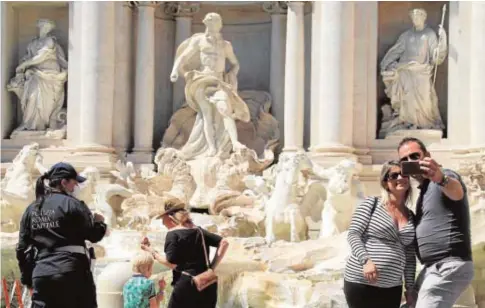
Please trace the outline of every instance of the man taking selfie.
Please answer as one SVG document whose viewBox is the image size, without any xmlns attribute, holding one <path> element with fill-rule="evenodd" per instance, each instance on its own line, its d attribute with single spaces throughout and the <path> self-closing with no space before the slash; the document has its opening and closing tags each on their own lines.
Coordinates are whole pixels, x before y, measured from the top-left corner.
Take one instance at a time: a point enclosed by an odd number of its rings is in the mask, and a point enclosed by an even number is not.
<svg viewBox="0 0 485 308">
<path fill-rule="evenodd" d="M 417 254 L 423 268 L 416 281 L 416 294 L 406 294 L 406 296 L 416 301 L 415 308 L 451 308 L 473 279 L 474 272 L 472 258 L 471 246 L 469 206 L 465 186 L 458 174 L 452 170 L 444 169 L 432 158 L 421 140 L 409 137 L 402 140 L 398 147 L 398 153 L 401 163 L 411 165 L 414 161 L 420 168 L 408 168 L 408 170 L 417 170 L 409 174 L 419 182 L 420 193 L 416 205 L 416 224 Z"/>
</svg>

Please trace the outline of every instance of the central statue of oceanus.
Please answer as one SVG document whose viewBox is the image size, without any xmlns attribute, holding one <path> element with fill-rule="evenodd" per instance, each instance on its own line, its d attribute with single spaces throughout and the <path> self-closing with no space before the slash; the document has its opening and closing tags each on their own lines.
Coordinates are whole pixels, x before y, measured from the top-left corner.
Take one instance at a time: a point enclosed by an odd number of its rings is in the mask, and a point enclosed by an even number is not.
<svg viewBox="0 0 485 308">
<path fill-rule="evenodd" d="M 186 40 L 178 47 L 172 72 L 170 77 L 172 82 L 176 81 L 180 75 L 184 76 L 186 81 L 185 94 L 187 104 L 197 112 L 196 121 L 187 142 L 181 150 L 185 159 L 193 159 L 198 157 L 228 154 L 231 150 L 235 151 L 246 147 L 238 141 L 238 135 L 235 120 L 250 122 L 250 113 L 246 104 L 239 96 L 237 92 L 237 76 L 239 69 L 239 63 L 234 53 L 231 43 L 224 40 L 220 31 L 222 27 L 222 20 L 220 15 L 216 13 L 208 13 L 202 22 L 206 25 L 206 33 L 198 33 Z M 232 66 L 229 71 L 225 73 L 225 62 L 226 58 Z"/>
</svg>

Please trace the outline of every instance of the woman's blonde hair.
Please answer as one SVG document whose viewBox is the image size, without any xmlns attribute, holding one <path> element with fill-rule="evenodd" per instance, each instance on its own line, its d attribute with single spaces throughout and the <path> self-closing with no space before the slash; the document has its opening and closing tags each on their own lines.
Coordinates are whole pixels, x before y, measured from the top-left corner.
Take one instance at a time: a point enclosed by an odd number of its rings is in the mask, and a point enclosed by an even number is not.
<svg viewBox="0 0 485 308">
<path fill-rule="evenodd" d="M 179 224 L 183 224 L 191 220 L 189 212 L 186 209 L 186 204 L 177 199 L 171 199 L 166 201 L 165 202 L 165 211 L 169 213 L 167 215 L 171 216 L 176 219 L 179 223 Z"/>
<path fill-rule="evenodd" d="M 132 271 L 136 273 L 141 273 L 151 269 L 154 263 L 154 258 L 149 252 L 143 251 L 139 253 L 132 259 Z"/>
<path fill-rule="evenodd" d="M 385 204 L 389 201 L 389 195 L 390 193 L 387 186 L 388 178 L 391 168 L 397 166 L 397 167 L 401 167 L 399 162 L 395 160 L 391 160 L 385 162 L 382 167 L 380 176 L 381 194 L 381 201 L 384 205 Z M 405 204 L 407 205 L 411 203 L 412 197 L 412 190 L 411 186 L 409 186 L 405 198 Z"/>
</svg>

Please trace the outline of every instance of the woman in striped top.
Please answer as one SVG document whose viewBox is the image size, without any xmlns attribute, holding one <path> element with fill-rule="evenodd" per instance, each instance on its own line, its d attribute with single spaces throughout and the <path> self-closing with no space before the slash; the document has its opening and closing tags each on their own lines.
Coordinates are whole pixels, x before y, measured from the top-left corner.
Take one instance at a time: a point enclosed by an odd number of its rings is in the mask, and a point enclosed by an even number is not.
<svg viewBox="0 0 485 308">
<path fill-rule="evenodd" d="M 398 308 L 401 302 L 403 278 L 405 283 L 406 290 L 413 290 L 416 267 L 414 214 L 406 206 L 411 200 L 411 189 L 408 177 L 401 175 L 401 169 L 398 161 L 389 161 L 384 164 L 380 175 L 381 189 L 381 197 L 370 197 L 359 205 L 353 215 L 347 238 L 351 248 L 351 254 L 347 262 L 344 277 L 344 291 L 349 308 Z"/>
</svg>

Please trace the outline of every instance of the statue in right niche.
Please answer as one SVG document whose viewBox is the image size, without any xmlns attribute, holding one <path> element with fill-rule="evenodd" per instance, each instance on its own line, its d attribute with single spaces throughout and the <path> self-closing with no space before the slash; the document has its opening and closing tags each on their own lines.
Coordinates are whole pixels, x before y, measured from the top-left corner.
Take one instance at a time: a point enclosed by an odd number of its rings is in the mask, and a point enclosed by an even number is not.
<svg viewBox="0 0 485 308">
<path fill-rule="evenodd" d="M 438 99 L 435 88 L 436 72 L 437 66 L 443 63 L 447 55 L 447 36 L 443 28 L 444 6 L 442 22 L 439 26 L 438 37 L 434 31 L 426 25 L 427 12 L 423 9 L 414 9 L 409 12 L 414 27 L 401 34 L 396 43 L 387 52 L 380 64 L 381 72 L 385 86 L 385 93 L 390 98 L 392 110 L 392 116 L 385 120 L 381 129 L 381 135 L 385 135 L 397 130 L 406 129 L 429 129 L 442 130 L 444 127 L 438 107 Z"/>
</svg>

